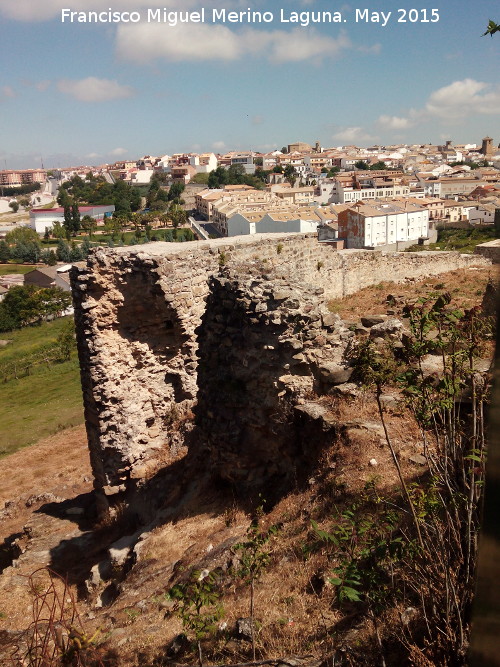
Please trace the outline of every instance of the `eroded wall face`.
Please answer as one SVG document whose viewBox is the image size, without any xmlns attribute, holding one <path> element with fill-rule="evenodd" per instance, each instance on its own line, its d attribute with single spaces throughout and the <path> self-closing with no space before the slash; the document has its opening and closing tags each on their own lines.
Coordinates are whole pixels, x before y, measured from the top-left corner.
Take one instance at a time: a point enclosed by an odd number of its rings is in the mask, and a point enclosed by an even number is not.
<svg viewBox="0 0 500 667">
<path fill-rule="evenodd" d="M 307 448 L 291 430 L 293 407 L 342 370 L 343 355 L 350 332 L 327 309 L 327 302 L 383 280 L 403 281 L 471 265 L 489 265 L 488 259 L 454 253 L 375 253 L 367 251 L 339 251 L 318 243 L 314 236 L 262 237 L 178 244 L 160 243 L 95 251 L 86 266 L 76 267 L 71 275 L 89 447 L 96 487 L 109 496 L 134 489 L 155 465 L 168 463 L 186 443 L 177 425 L 194 410 L 196 414 L 189 444 L 206 452 L 213 470 L 230 481 L 250 483 L 269 477 L 285 479 L 308 453 Z"/>
<path fill-rule="evenodd" d="M 284 487 L 299 475 L 297 468 L 313 457 L 314 443 L 303 443 L 296 435 L 294 428 L 294 407 L 305 400 L 314 391 L 321 393 L 324 361 L 340 367 L 347 340 L 353 335 L 338 317 L 328 312 L 324 296 L 325 288 L 308 285 L 294 285 L 285 280 L 240 279 L 238 271 L 229 270 L 209 280 L 210 291 L 199 332 L 198 396 L 195 411 L 195 423 L 214 474 L 234 484 L 240 492 L 272 481 L 274 487 Z"/>
</svg>

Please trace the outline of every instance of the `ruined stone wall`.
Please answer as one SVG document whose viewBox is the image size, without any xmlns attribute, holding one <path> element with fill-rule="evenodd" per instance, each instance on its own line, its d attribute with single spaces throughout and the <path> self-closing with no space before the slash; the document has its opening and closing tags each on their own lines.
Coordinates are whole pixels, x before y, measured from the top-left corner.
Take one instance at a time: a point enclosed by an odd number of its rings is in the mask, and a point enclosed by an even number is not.
<svg viewBox="0 0 500 667">
<path fill-rule="evenodd" d="M 214 469 L 227 479 L 240 482 L 267 475 L 284 478 L 301 457 L 309 456 L 299 439 L 290 438 L 290 410 L 320 383 L 343 381 L 343 352 L 350 333 L 327 308 L 327 300 L 353 293 L 366 286 L 386 280 L 400 281 L 439 273 L 466 266 L 490 264 L 485 258 L 454 253 L 387 253 L 348 250 L 340 251 L 319 243 L 314 235 L 268 235 L 179 244 L 165 243 L 94 251 L 87 264 L 76 267 L 71 274 L 89 446 L 96 487 L 108 496 L 134 489 L 157 459 L 175 455 L 184 442 L 176 426 L 195 409 L 189 446 L 207 450 Z"/>
<path fill-rule="evenodd" d="M 492 263 L 496 264 L 500 264 L 500 239 L 495 239 L 495 240 L 484 243 L 477 246 L 476 247 L 474 252 L 478 255 L 485 257 L 492 261 Z"/>
</svg>

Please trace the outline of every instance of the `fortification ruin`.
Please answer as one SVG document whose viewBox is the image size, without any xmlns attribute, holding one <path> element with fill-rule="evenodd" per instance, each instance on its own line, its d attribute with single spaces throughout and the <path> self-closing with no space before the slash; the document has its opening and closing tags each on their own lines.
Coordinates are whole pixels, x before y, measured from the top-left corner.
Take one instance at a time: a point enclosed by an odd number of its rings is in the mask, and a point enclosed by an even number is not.
<svg viewBox="0 0 500 667">
<path fill-rule="evenodd" d="M 348 380 L 351 372 L 344 362 L 345 347 L 353 332 L 326 306 L 329 299 L 352 294 L 366 286 L 389 280 L 399 282 L 471 266 L 489 266 L 488 258 L 444 252 L 394 253 L 349 250 L 337 251 L 310 235 L 269 235 L 186 243 L 157 243 L 145 246 L 95 250 L 86 264 L 75 267 L 71 274 L 90 457 L 101 507 L 133 493 L 161 458 L 164 462 L 184 445 L 204 451 L 213 473 L 242 487 L 271 479 L 281 485 L 317 455 L 318 441 L 305 435 L 308 422 L 318 417 L 306 407 L 311 394 Z"/>
</svg>

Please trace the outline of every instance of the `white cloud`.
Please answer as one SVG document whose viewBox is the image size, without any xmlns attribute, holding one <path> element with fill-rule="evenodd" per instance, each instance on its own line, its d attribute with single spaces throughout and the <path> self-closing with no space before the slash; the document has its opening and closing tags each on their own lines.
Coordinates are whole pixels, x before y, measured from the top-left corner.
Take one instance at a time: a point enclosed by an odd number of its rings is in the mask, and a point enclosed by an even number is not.
<svg viewBox="0 0 500 667">
<path fill-rule="evenodd" d="M 61 10 L 70 8 L 74 11 L 108 11 L 111 5 L 113 11 L 143 11 L 148 8 L 165 7 L 173 10 L 180 9 L 197 9 L 199 5 L 199 0 L 183 0 L 181 8 L 177 0 L 115 0 L 111 3 L 107 0 L 81 0 L 74 6 L 66 0 L 12 0 L 0 0 L 0 15 L 3 14 L 7 18 L 24 21 L 43 21 L 50 20 L 56 17 L 61 17 Z M 226 0 L 225 6 L 230 7 L 237 4 L 237 0 Z M 217 4 L 217 0 L 206 0 L 205 5 Z"/>
<path fill-rule="evenodd" d="M 88 77 L 81 80 L 71 80 L 65 79 L 58 82 L 58 87 L 59 91 L 73 97 L 79 101 L 84 102 L 101 102 L 130 97 L 134 94 L 134 90 L 129 86 L 122 85 L 115 81 L 93 77 Z"/>
<path fill-rule="evenodd" d="M 120 147 L 118 147 L 110 151 L 110 155 L 118 157 L 122 156 L 128 153 L 128 150 L 124 148 Z"/>
<path fill-rule="evenodd" d="M 471 79 L 465 79 L 460 81 L 456 81 L 431 93 L 424 107 L 420 109 L 411 109 L 406 117 L 383 115 L 378 118 L 378 124 L 385 128 L 398 130 L 410 128 L 420 123 L 432 120 L 437 118 L 445 122 L 457 122 L 471 116 L 500 114 L 500 85 L 481 82 Z"/>
<path fill-rule="evenodd" d="M 87 158 L 93 159 L 96 158 L 100 156 L 101 155 L 95 152 L 92 152 L 87 154 L 84 156 Z"/>
<path fill-rule="evenodd" d="M 149 24 L 123 25 L 118 26 L 116 47 L 118 55 L 121 59 L 136 62 L 145 63 L 160 58 L 165 58 L 171 61 L 220 60 L 235 60 L 239 55 L 240 48 L 237 37 L 227 28 L 221 25 L 213 26 L 200 24 L 194 25 L 188 25 L 184 24 L 171 28 L 161 24 Z"/>
<path fill-rule="evenodd" d="M 340 130 L 331 137 L 336 140 L 342 141 L 344 145 L 351 144 L 367 143 L 375 141 L 378 138 L 369 134 L 362 128 L 358 126 L 352 126 Z"/>
<path fill-rule="evenodd" d="M 265 121 L 264 117 L 261 115 L 258 114 L 253 116 L 252 117 L 251 119 L 252 125 L 259 125 L 264 123 Z"/>
<path fill-rule="evenodd" d="M 210 60 L 233 61 L 249 56 L 264 57 L 275 63 L 294 62 L 306 60 L 320 61 L 324 58 L 337 56 L 345 49 L 351 48 L 351 42 L 343 32 L 336 38 L 322 35 L 313 29 L 307 30 L 298 28 L 289 32 L 281 30 L 267 31 L 248 28 L 237 33 L 222 25 L 200 24 L 180 24 L 174 27 L 169 27 L 162 24 L 141 24 L 133 25 L 119 24 L 117 31 L 116 51 L 122 60 L 144 63 L 161 58 L 171 61 L 187 61 Z"/>
<path fill-rule="evenodd" d="M 212 146 L 213 149 L 221 151 L 221 150 L 225 150 L 226 146 L 225 142 L 223 141 L 217 141 L 213 143 Z"/>
<path fill-rule="evenodd" d="M 378 118 L 377 123 L 384 128 L 398 130 L 410 128 L 416 123 L 409 118 L 385 115 L 382 115 Z"/>
<path fill-rule="evenodd" d="M 5 85 L 0 88 L 0 97 L 7 98 L 12 98 L 16 97 L 16 93 L 12 87 L 8 85 Z"/>
<path fill-rule="evenodd" d="M 261 32 L 260 34 L 264 49 L 267 48 L 269 52 L 269 59 L 275 63 L 294 62 L 313 59 L 318 62 L 326 58 L 336 57 L 343 51 L 352 47 L 351 42 L 345 33 L 340 33 L 338 38 L 324 36 L 312 29 L 305 32 L 300 27 L 290 32 L 278 31 L 267 33 Z M 249 35 L 249 44 L 253 43 L 255 35 Z M 258 31 L 249 31 L 253 33 L 258 33 Z"/>
<path fill-rule="evenodd" d="M 430 96 L 425 107 L 425 112 L 430 115 L 446 119 L 459 119 L 478 114 L 500 114 L 500 86 L 477 81 L 472 79 L 465 79 L 454 82 L 433 92 Z"/>
<path fill-rule="evenodd" d="M 24 21 L 37 21 L 50 20 L 57 16 L 61 17 L 61 10 L 70 6 L 67 0 L 30 0 L 0 0 L 0 13 L 9 18 Z M 122 10 L 136 11 L 142 6 L 154 6 L 160 3 L 153 0 L 149 3 L 145 0 L 116 0 L 112 4 L 114 10 Z M 80 11 L 105 11 L 109 9 L 110 5 L 109 0 L 80 0 L 77 7 L 71 8 Z M 162 4 L 169 4 L 174 5 L 173 0 L 165 0 Z"/>
</svg>

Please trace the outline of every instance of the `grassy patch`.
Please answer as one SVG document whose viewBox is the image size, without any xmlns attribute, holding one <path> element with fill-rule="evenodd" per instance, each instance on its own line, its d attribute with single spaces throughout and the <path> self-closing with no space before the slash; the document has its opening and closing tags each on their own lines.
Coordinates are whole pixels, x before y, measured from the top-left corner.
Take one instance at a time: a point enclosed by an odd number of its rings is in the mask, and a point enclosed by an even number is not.
<svg viewBox="0 0 500 667">
<path fill-rule="evenodd" d="M 409 252 L 434 250 L 441 251 L 458 251 L 465 254 L 473 254 L 476 245 L 490 241 L 496 238 L 496 232 L 494 228 L 488 227 L 489 228 L 461 229 L 455 229 L 451 228 L 438 230 L 438 239 L 436 243 L 424 246 L 418 245 L 411 246 L 408 250 Z"/>
<path fill-rule="evenodd" d="M 22 447 L 32 444 L 44 437 L 65 428 L 82 423 L 83 419 L 83 407 L 78 362 L 74 351 L 69 362 L 55 364 L 48 368 L 42 365 L 35 367 L 31 375 L 0 384 L 0 456 L 11 453 Z M 11 341 L 8 345 L 0 348 L 0 362 L 11 362 L 25 358 L 42 346 L 55 342 L 66 322 L 66 317 L 34 327 L 29 327 L 16 331 L 3 333 L 2 338 Z"/>
<path fill-rule="evenodd" d="M 60 333 L 64 328 L 68 318 L 59 318 L 50 322 L 45 322 L 38 326 L 26 327 L 19 330 L 0 333 L 0 338 L 11 341 L 6 347 L 0 347 L 0 363 L 20 360 L 24 357 L 36 351 L 41 347 L 55 342 Z"/>
<path fill-rule="evenodd" d="M 74 425 L 83 423 L 83 409 L 78 360 L 73 360 L 47 368 L 41 368 L 32 375 L 0 385 L 0 456 L 10 454 L 23 447 L 33 444 L 42 438 Z"/>
<path fill-rule="evenodd" d="M 37 267 L 33 265 L 17 264 L 0 264 L 0 275 L 13 274 L 23 274 L 27 273 Z"/>
</svg>

